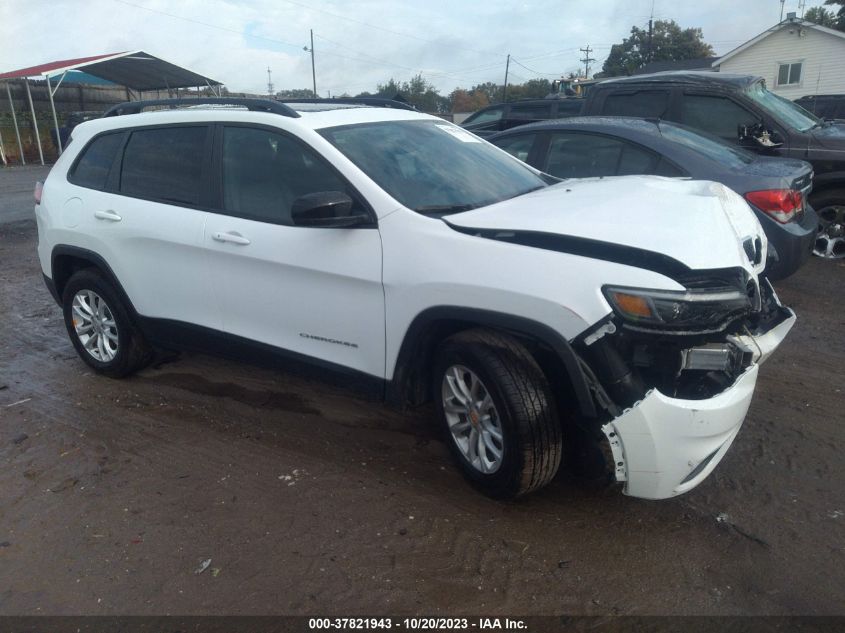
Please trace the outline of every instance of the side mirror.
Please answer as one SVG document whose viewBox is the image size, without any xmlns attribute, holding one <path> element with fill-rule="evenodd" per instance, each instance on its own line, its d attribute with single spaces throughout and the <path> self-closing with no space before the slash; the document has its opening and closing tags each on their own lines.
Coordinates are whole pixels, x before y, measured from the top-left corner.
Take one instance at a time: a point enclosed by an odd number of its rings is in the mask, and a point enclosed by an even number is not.
<svg viewBox="0 0 845 633">
<path fill-rule="evenodd" d="M 353 200 L 345 193 L 338 191 L 327 191 L 307 194 L 296 199 L 292 204 L 291 213 L 292 222 L 296 226 L 320 228 L 341 228 L 369 224 L 371 220 L 367 214 L 349 215 L 353 205 Z"/>
</svg>

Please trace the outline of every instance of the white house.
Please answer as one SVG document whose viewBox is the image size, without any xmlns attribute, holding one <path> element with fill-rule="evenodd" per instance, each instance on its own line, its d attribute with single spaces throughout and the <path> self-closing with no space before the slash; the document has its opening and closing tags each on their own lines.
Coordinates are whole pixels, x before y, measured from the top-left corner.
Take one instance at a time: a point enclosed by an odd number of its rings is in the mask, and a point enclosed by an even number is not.
<svg viewBox="0 0 845 633">
<path fill-rule="evenodd" d="M 765 78 L 767 87 L 775 93 L 791 100 L 810 94 L 845 94 L 845 33 L 799 19 L 790 13 L 786 19 L 713 62 L 713 66 L 721 72 L 758 75 Z"/>
</svg>

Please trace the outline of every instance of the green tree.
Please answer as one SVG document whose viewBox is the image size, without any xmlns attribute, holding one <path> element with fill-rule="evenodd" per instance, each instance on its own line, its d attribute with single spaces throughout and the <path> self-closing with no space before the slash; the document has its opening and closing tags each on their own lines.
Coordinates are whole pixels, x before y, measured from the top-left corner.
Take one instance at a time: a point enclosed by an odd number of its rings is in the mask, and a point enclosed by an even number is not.
<svg viewBox="0 0 845 633">
<path fill-rule="evenodd" d="M 845 32 L 845 1 L 841 0 L 825 0 L 825 6 L 837 6 L 839 7 L 835 14 L 836 24 L 832 27 Z"/>
<path fill-rule="evenodd" d="M 805 12 L 804 19 L 819 25 L 831 28 L 836 28 L 837 24 L 837 16 L 831 11 L 820 6 L 818 7 L 813 7 Z"/>
<path fill-rule="evenodd" d="M 650 39 L 648 29 L 632 27 L 630 36 L 623 39 L 622 43 L 613 45 L 602 69 L 602 77 L 628 75 L 650 61 L 673 61 L 715 56 L 711 45 L 703 41 L 701 28 L 692 28 L 682 29 L 674 20 L 656 20 L 653 25 L 653 32 Z"/>
<path fill-rule="evenodd" d="M 313 97 L 313 93 L 312 89 L 308 88 L 309 89 L 291 89 L 278 91 L 276 94 L 276 98 L 288 99 L 311 98 Z"/>
</svg>

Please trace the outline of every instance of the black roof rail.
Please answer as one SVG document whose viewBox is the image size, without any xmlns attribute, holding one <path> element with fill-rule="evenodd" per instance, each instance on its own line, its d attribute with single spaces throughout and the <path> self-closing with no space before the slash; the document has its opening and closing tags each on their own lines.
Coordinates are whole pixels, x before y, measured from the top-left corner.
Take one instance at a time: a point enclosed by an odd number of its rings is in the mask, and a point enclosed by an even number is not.
<svg viewBox="0 0 845 633">
<path fill-rule="evenodd" d="M 283 103 L 298 104 L 308 103 L 309 104 L 327 104 L 364 105 L 417 111 L 416 107 L 409 103 L 388 98 L 376 97 L 334 97 L 330 98 L 299 98 L 291 99 L 279 98 L 279 102 Z"/>
<path fill-rule="evenodd" d="M 251 111 L 258 111 L 272 113 L 293 118 L 299 118 L 300 114 L 290 107 L 278 101 L 271 99 L 266 99 L 227 97 L 202 97 L 198 98 L 142 100 L 122 103 L 113 106 L 104 113 L 103 117 L 117 116 L 131 114 L 136 114 L 149 107 L 162 106 L 173 108 L 200 105 L 232 105 L 244 107 Z"/>
</svg>

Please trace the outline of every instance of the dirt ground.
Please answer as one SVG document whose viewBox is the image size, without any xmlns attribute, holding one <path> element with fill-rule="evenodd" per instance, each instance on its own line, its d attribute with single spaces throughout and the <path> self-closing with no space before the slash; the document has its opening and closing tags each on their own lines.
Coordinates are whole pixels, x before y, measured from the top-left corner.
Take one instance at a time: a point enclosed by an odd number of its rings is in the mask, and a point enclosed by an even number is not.
<svg viewBox="0 0 845 633">
<path fill-rule="evenodd" d="M 428 421 L 428 411 L 401 414 L 337 389 L 269 370 L 198 355 L 185 355 L 119 382 L 94 375 L 77 357 L 64 331 L 60 311 L 44 288 L 36 258 L 34 221 L 0 225 L 0 614 L 485 614 L 845 614 L 845 379 L 845 263 L 814 260 L 779 288 L 782 299 L 796 309 L 800 320 L 783 346 L 763 368 L 748 419 L 734 446 L 712 476 L 696 490 L 674 500 L 651 502 L 624 497 L 617 489 L 593 492 L 562 476 L 548 488 L 518 503 L 492 502 L 472 490 L 450 464 L 446 448 Z"/>
</svg>

